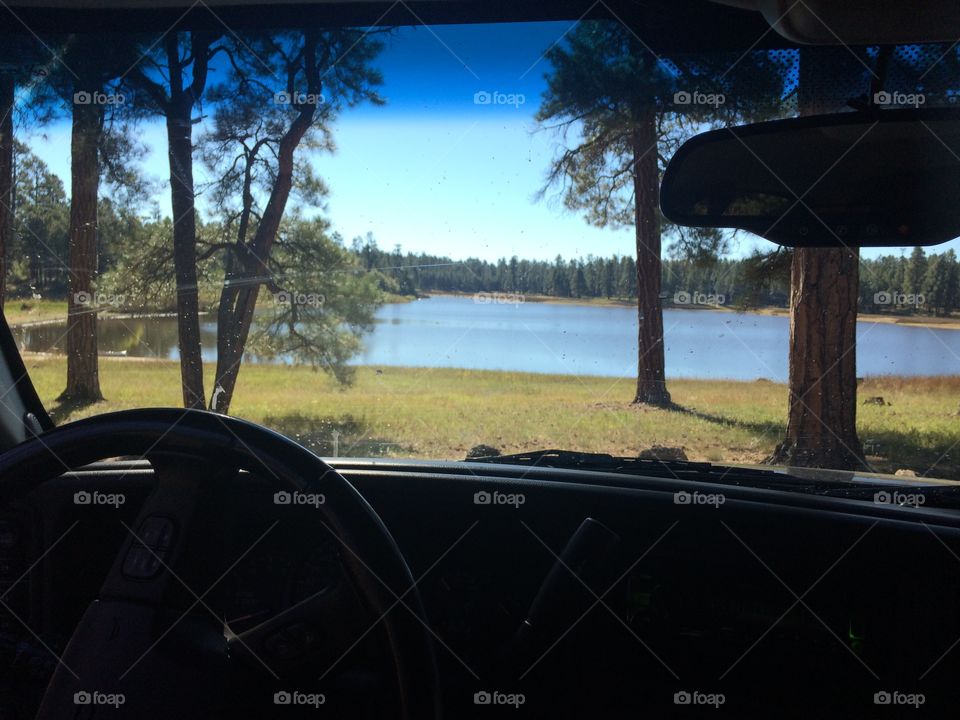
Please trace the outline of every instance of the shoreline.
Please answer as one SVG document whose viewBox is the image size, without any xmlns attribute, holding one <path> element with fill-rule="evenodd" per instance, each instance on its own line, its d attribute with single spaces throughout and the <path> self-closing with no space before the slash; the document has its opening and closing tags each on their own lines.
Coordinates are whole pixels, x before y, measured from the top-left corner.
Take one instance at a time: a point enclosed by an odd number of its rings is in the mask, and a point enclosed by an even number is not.
<svg viewBox="0 0 960 720">
<path fill-rule="evenodd" d="M 481 376 L 492 375 L 507 377 L 524 377 L 557 380 L 580 378 L 601 381 L 636 380 L 631 376 L 583 375 L 548 373 L 515 370 L 399 365 L 367 364 L 350 366 L 359 371 L 405 372 L 429 370 Z M 929 375 L 904 375 L 891 373 L 857 377 L 857 387 L 884 382 L 920 382 L 951 381 L 960 377 L 960 373 Z M 744 379 L 713 377 L 667 376 L 667 383 L 713 383 L 788 387 L 786 382 L 763 377 Z M 111 362 L 168 364 L 179 367 L 179 361 L 169 358 L 106 354 L 99 354 L 97 360 Z M 22 360 L 43 360 L 52 361 L 65 360 L 65 353 L 57 353 L 20 350 Z M 309 364 L 290 365 L 282 363 L 252 363 L 243 366 L 247 368 L 311 368 Z M 214 367 L 216 363 L 204 360 L 204 366 Z"/>
<path fill-rule="evenodd" d="M 960 330 L 960 317 L 938 317 L 867 313 L 858 313 L 858 322 L 872 322 L 946 330 Z M 521 293 L 499 293 L 505 296 L 518 296 L 523 298 L 522 302 L 591 307 L 620 307 L 631 308 L 635 307 L 635 301 L 616 298 L 567 298 L 539 295 L 525 295 Z M 789 317 L 790 309 L 771 306 L 745 309 L 730 306 L 680 305 L 672 305 L 664 306 L 664 310 L 697 311 L 710 310 L 738 314 L 768 316 Z M 470 298 L 481 293 L 447 292 L 431 292 L 418 296 L 417 300 L 435 297 L 451 297 Z M 487 295 L 497 295 L 498 293 L 483 293 Z"/>
<path fill-rule="evenodd" d="M 155 319 L 176 318 L 178 313 L 171 311 L 157 311 L 159 312 L 105 314 L 98 319 L 116 319 L 120 320 L 131 319 Z M 23 328 L 29 328 L 50 325 L 62 324 L 66 322 L 67 317 L 63 316 L 10 324 L 10 329 Z M 209 314 L 205 311 L 201 311 L 198 316 L 202 317 Z"/>
<path fill-rule="evenodd" d="M 858 322 L 887 324 L 943 330 L 960 331 L 960 316 L 939 317 L 869 313 L 858 313 Z M 636 300 L 614 298 L 564 298 L 540 295 L 525 295 L 521 293 L 482 293 L 488 296 L 502 295 L 506 298 L 521 298 L 520 303 L 536 303 L 590 307 L 634 308 Z M 744 309 L 730 306 L 678 305 L 672 304 L 664 307 L 665 310 L 695 311 L 710 310 L 735 314 L 789 318 L 789 308 L 763 307 Z M 12 329 L 61 324 L 66 322 L 66 314 L 47 315 L 37 319 L 19 319 L 23 316 L 15 311 L 11 313 L 12 321 L 8 320 L 8 325 Z M 415 297 L 390 295 L 384 304 L 402 304 L 439 297 L 471 298 L 481 293 L 449 292 L 430 292 Z M 176 313 L 171 311 L 131 313 L 103 313 L 100 319 L 140 319 L 176 317 Z M 202 311 L 201 316 L 210 314 Z"/>
</svg>

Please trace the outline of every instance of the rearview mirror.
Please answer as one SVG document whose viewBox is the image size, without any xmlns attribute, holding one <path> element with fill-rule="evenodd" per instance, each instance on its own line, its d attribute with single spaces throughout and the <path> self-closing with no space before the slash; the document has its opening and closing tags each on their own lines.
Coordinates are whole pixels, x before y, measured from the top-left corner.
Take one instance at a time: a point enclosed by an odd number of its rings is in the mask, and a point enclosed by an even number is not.
<svg viewBox="0 0 960 720">
<path fill-rule="evenodd" d="M 713 131 L 698 135 L 681 146 L 667 166 L 661 188 L 661 211 L 667 219 L 684 226 L 743 229 L 785 246 L 902 246 L 939 244 L 960 235 L 960 111 L 909 109 L 795 118 Z"/>
</svg>

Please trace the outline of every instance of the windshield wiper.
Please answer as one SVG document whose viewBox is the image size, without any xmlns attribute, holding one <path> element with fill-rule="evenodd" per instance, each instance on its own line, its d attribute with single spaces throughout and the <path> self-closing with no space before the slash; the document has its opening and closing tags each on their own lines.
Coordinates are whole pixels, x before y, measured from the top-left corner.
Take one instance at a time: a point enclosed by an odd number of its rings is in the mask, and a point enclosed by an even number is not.
<svg viewBox="0 0 960 720">
<path fill-rule="evenodd" d="M 857 500 L 944 508 L 953 507 L 960 508 L 960 486 L 918 486 L 906 483 L 902 485 L 869 481 L 862 477 L 858 482 L 821 478 L 797 476 L 782 469 L 764 469 L 719 465 L 703 462 L 615 456 L 603 453 L 590 453 L 564 450 L 546 449 L 514 454 L 468 458 L 467 462 L 578 470 L 722 484 L 802 492 L 811 494 Z M 877 497 L 884 492 L 890 499 L 886 501 Z M 901 497 L 906 498 L 902 503 L 898 502 Z"/>
<path fill-rule="evenodd" d="M 782 471 L 719 465 L 706 462 L 615 456 L 603 453 L 591 453 L 552 449 L 545 449 L 529 452 L 473 458 L 467 458 L 468 462 L 579 470 L 707 482 L 715 482 L 730 485 L 743 485 L 812 492 L 830 491 L 849 487 L 850 483 L 845 481 L 823 480 L 799 477 Z"/>
<path fill-rule="evenodd" d="M 645 472 L 649 469 L 673 467 L 682 472 L 710 472 L 714 467 L 708 462 L 694 462 L 675 460 L 665 460 L 619 457 L 604 453 L 593 453 L 553 449 L 544 449 L 535 451 L 512 454 L 467 458 L 471 462 L 498 463 L 516 465 L 548 467 L 572 469 L 622 471 L 633 469 Z"/>
<path fill-rule="evenodd" d="M 920 485 L 916 484 L 863 486 L 859 485 L 832 489 L 823 493 L 832 497 L 873 502 L 879 504 L 917 508 L 928 507 L 960 509 L 960 485 Z"/>
<path fill-rule="evenodd" d="M 849 480 L 823 479 L 797 476 L 780 469 L 762 469 L 684 460 L 660 460 L 653 458 L 621 457 L 604 453 L 578 452 L 574 450 L 554 450 L 550 449 L 504 455 L 492 455 L 484 457 L 467 458 L 467 462 L 578 470 L 701 482 L 711 482 L 726 485 L 735 485 L 822 494 L 849 489 L 852 484 Z M 870 484 L 858 486 L 863 489 L 877 486 Z"/>
</svg>

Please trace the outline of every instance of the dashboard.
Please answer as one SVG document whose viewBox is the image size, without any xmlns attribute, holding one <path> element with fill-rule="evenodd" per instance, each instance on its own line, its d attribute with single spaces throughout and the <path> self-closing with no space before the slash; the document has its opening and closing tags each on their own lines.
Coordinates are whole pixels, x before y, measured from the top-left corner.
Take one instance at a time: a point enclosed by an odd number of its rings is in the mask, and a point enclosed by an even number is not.
<svg viewBox="0 0 960 720">
<path fill-rule="evenodd" d="M 437 646 L 445 704 L 451 717 L 487 717 L 491 708 L 474 703 L 475 694 L 495 690 L 528 698 L 519 716 L 572 717 L 597 712 L 596 698 L 602 697 L 605 717 L 672 716 L 683 693 L 725 696 L 715 715 L 736 717 L 761 706 L 781 717 L 874 717 L 874 692 L 924 693 L 926 713 L 937 714 L 960 703 L 955 677 L 960 670 L 960 577 L 960 512 L 918 507 L 903 513 L 892 507 L 733 487 L 722 507 L 674 504 L 669 481 L 594 477 L 537 469 L 521 481 L 502 468 L 483 475 L 443 467 L 339 461 L 339 469 L 359 489 L 389 527 L 412 567 Z M 130 523 L 152 484 L 149 466 L 102 464 L 43 485 L 20 507 L 0 516 L 0 576 L 5 587 L 0 613 L 0 649 L 7 672 L 0 676 L 0 717 L 29 717 L 80 614 L 96 594 Z M 350 590 L 341 566 L 343 549 L 310 506 L 275 505 L 270 480 L 243 474 L 212 490 L 208 532 L 225 540 L 238 560 L 209 596 L 228 632 L 241 633 L 308 598 Z M 565 548 L 587 517 L 599 520 L 617 541 L 581 556 L 584 585 L 547 582 Z M 83 509 L 72 502 L 74 492 L 94 484 L 105 492 L 125 492 L 128 501 L 119 509 Z M 382 661 L 377 633 L 370 633 L 343 669 L 373 671 Z M 524 493 L 525 503 L 475 505 L 476 492 Z M 542 618 L 533 634 L 522 632 L 530 617 Z M 797 696 L 800 686 L 820 687 L 820 694 Z M 303 661 L 303 675 L 316 677 L 319 669 Z"/>
</svg>

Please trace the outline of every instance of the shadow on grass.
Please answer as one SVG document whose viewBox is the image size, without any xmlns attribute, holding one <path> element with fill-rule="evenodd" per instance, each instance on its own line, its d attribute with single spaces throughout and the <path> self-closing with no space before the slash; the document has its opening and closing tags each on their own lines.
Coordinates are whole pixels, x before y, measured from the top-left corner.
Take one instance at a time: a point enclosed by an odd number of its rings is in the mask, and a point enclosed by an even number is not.
<svg viewBox="0 0 960 720">
<path fill-rule="evenodd" d="M 875 472 L 892 474 L 900 469 L 913 470 L 919 475 L 956 480 L 960 480 L 960 433 L 925 433 L 912 428 L 901 431 L 884 430 L 878 431 L 860 431 L 860 439 L 863 444 L 869 466 Z M 739 428 L 771 439 L 773 443 L 781 442 L 786 432 L 786 424 L 781 422 L 749 422 L 674 404 L 668 410 L 685 414 L 691 417 L 727 427 Z"/>
<path fill-rule="evenodd" d="M 371 437 L 369 424 L 351 415 L 335 417 L 318 417 L 295 412 L 283 415 L 266 416 L 261 424 L 286 436 L 321 456 L 378 457 L 401 453 L 412 454 L 412 450 L 404 445 L 381 438 Z"/>
<path fill-rule="evenodd" d="M 74 413 L 98 404 L 102 400 L 91 400 L 63 399 L 57 398 L 52 405 L 46 408 L 49 416 L 55 424 L 61 424 L 68 421 Z"/>
<path fill-rule="evenodd" d="M 912 470 L 921 476 L 956 480 L 960 480 L 960 433 L 926 432 L 915 429 L 907 429 L 903 431 L 884 430 L 868 432 L 862 430 L 860 438 L 864 445 L 869 463 L 877 472 L 892 473 L 900 469 Z"/>
<path fill-rule="evenodd" d="M 751 422 L 699 410 L 672 403 L 667 410 L 687 415 L 693 418 L 728 427 L 741 429 L 770 438 L 773 443 L 779 442 L 786 433 L 786 423 L 774 421 L 762 422 Z"/>
</svg>

